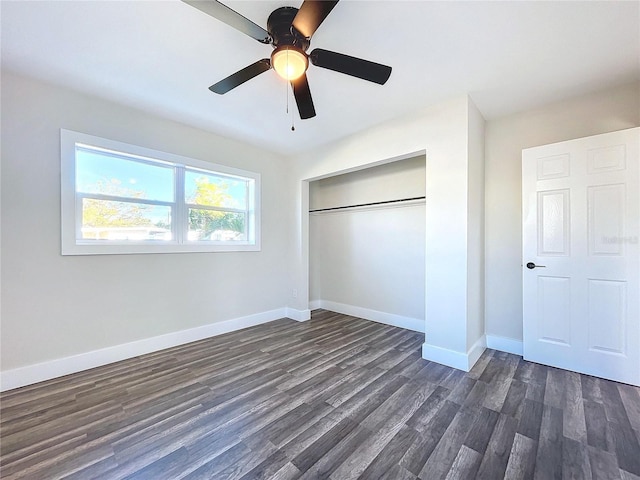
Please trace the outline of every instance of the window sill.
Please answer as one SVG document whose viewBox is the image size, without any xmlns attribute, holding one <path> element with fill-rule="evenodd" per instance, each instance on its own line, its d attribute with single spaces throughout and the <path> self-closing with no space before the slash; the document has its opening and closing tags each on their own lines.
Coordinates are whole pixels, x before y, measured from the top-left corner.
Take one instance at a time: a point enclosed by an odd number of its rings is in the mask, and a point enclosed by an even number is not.
<svg viewBox="0 0 640 480">
<path fill-rule="evenodd" d="M 62 251 L 62 256 L 87 255 L 114 255 L 137 254 L 156 254 L 179 253 L 209 253 L 232 252 L 262 251 L 259 244 L 238 243 L 234 244 L 202 243 L 149 245 L 151 244 L 131 243 L 133 244 L 79 244 L 68 246 L 63 246 Z"/>
</svg>

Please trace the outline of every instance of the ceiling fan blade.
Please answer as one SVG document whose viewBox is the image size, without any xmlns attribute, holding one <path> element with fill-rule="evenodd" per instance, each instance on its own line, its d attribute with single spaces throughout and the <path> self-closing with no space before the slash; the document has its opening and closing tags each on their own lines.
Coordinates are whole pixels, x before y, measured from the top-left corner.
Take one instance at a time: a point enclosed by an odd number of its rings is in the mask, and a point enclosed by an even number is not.
<svg viewBox="0 0 640 480">
<path fill-rule="evenodd" d="M 291 81 L 291 83 L 301 119 L 307 119 L 316 116 L 316 114 L 306 75 L 304 74 L 296 80 Z"/>
<path fill-rule="evenodd" d="M 262 43 L 270 44 L 270 36 L 268 32 L 250 20 L 218 1 L 214 0 L 181 0 L 184 2 L 219 20 Z"/>
<path fill-rule="evenodd" d="M 305 37 L 310 38 L 325 19 L 338 2 L 338 0 L 334 0 L 330 1 L 326 0 L 305 0 L 296 15 L 292 23 L 293 27 Z"/>
<path fill-rule="evenodd" d="M 385 84 L 391 74 L 392 68 L 388 66 L 338 53 L 322 49 L 314 49 L 311 53 L 309 57 L 314 65 L 320 67 L 332 70 L 382 85 Z"/>
<path fill-rule="evenodd" d="M 271 65 L 269 59 L 261 59 L 211 86 L 208 88 L 213 92 L 219 94 L 224 94 L 260 74 L 270 69 Z"/>
</svg>

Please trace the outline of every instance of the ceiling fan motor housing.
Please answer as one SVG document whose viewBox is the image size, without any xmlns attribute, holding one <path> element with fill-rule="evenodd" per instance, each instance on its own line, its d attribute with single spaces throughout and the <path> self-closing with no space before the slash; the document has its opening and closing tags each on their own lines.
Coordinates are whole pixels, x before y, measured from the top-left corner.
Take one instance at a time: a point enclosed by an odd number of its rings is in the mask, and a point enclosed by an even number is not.
<svg viewBox="0 0 640 480">
<path fill-rule="evenodd" d="M 272 38 L 272 44 L 274 48 L 282 46 L 294 46 L 306 52 L 310 45 L 310 41 L 292 27 L 292 23 L 299 10 L 294 7 L 280 7 L 272 12 L 268 18 L 267 25 L 267 29 Z"/>
</svg>

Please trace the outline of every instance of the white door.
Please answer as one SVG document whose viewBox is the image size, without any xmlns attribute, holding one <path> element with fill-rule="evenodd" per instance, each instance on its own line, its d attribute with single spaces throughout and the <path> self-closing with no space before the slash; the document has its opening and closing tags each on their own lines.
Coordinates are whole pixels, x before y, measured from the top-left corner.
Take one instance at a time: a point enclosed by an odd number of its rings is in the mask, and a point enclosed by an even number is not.
<svg viewBox="0 0 640 480">
<path fill-rule="evenodd" d="M 531 361 L 640 386 L 640 194 L 639 152 L 640 148 L 640 128 L 625 130 L 523 150 L 522 180 L 523 196 L 523 278 L 524 358 Z"/>
</svg>

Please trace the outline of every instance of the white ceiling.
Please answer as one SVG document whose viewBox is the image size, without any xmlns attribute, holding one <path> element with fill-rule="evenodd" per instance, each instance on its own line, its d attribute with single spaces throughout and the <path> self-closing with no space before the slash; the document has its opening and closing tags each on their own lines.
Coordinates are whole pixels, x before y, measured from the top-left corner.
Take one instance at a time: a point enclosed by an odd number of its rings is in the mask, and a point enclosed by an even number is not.
<svg viewBox="0 0 640 480">
<path fill-rule="evenodd" d="M 302 121 L 296 116 L 296 131 L 291 133 L 291 115 L 286 115 L 287 85 L 271 70 L 222 96 L 209 92 L 208 86 L 253 62 L 270 55 L 271 49 L 179 0 L 130 2 L 126 1 L 1 1 L 2 41 L 2 68 L 128 105 L 285 154 L 293 154 L 322 145 L 384 121 L 460 95 L 469 94 L 487 120 L 557 100 L 640 79 L 640 1 L 541 2 L 340 1 L 313 37 L 312 45 L 393 66 L 388 84 L 381 86 L 311 65 L 308 76 L 318 116 Z M 227 5 L 265 28 L 269 13 L 282 5 L 300 6 L 300 0 L 262 1 L 225 1 Z"/>
</svg>

